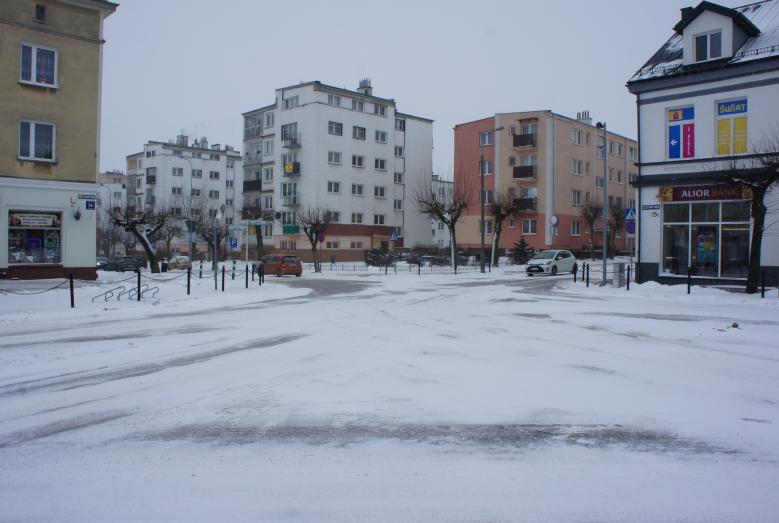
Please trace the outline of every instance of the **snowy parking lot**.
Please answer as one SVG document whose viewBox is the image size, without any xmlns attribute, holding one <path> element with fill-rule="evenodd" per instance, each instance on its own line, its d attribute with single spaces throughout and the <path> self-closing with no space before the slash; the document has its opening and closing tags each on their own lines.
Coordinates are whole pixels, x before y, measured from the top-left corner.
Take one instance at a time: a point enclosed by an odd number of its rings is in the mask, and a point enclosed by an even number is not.
<svg viewBox="0 0 779 523">
<path fill-rule="evenodd" d="M 265 286 L 227 278 L 226 292 L 214 291 L 213 280 L 194 280 L 192 295 L 187 297 L 183 278 L 158 283 L 159 294 L 139 301 L 91 300 L 105 285 L 79 284 L 75 309 L 70 309 L 67 287 L 31 296 L 0 294 L 0 521 L 775 521 L 779 512 L 779 304 L 775 288 L 765 298 L 696 287 L 689 296 L 684 286 L 632 285 L 630 290 L 575 284 L 570 276 L 527 278 L 521 270 L 508 268 L 485 274 L 386 274 L 373 269 L 267 279 Z"/>
</svg>

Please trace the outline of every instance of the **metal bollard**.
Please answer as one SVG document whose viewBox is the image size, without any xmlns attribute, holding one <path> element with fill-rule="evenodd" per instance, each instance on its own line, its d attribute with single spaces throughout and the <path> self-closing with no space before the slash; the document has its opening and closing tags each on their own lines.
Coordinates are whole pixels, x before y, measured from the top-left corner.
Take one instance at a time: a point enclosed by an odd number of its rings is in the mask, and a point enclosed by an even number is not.
<svg viewBox="0 0 779 523">
<path fill-rule="evenodd" d="M 585 272 L 587 264 L 586 262 L 583 262 L 582 269 L 582 273 L 581 277 L 583 284 L 585 280 Z"/>
<path fill-rule="evenodd" d="M 70 292 L 70 298 L 71 308 L 75 308 L 74 295 L 74 278 L 72 273 L 69 274 Z"/>
<path fill-rule="evenodd" d="M 249 264 L 246 264 L 245 273 L 245 288 L 249 289 L 248 288 L 249 268 L 248 265 Z"/>
<path fill-rule="evenodd" d="M 137 301 L 141 302 L 141 272 L 139 267 L 137 270 Z"/>
<path fill-rule="evenodd" d="M 631 266 L 629 264 L 627 267 L 626 290 L 629 291 L 630 289 L 631 270 Z"/>
<path fill-rule="evenodd" d="M 761 298 L 764 298 L 765 296 L 766 279 L 765 270 L 761 270 Z"/>
<path fill-rule="evenodd" d="M 199 267 L 199 279 L 202 279 L 203 263 L 201 259 Z"/>
<path fill-rule="evenodd" d="M 221 285 L 221 291 L 224 292 L 225 276 L 226 269 L 224 265 L 222 266 Z"/>
<path fill-rule="evenodd" d="M 586 287 L 589 287 L 590 281 L 590 264 L 587 264 L 586 271 Z"/>
<path fill-rule="evenodd" d="M 691 289 L 691 269 L 688 265 L 687 278 L 687 293 L 689 296 Z"/>
<path fill-rule="evenodd" d="M 235 280 L 235 272 L 236 262 L 234 259 L 233 262 L 232 273 L 231 280 Z"/>
<path fill-rule="evenodd" d="M 256 269 L 256 264 L 254 263 L 252 263 L 251 270 L 252 271 L 251 274 L 252 282 L 254 282 L 255 271 Z"/>
<path fill-rule="evenodd" d="M 577 282 L 578 269 L 573 271 L 573 279 L 574 283 L 578 283 Z"/>
<path fill-rule="evenodd" d="M 191 279 L 191 267 L 188 266 L 187 269 L 187 295 L 190 295 Z"/>
</svg>

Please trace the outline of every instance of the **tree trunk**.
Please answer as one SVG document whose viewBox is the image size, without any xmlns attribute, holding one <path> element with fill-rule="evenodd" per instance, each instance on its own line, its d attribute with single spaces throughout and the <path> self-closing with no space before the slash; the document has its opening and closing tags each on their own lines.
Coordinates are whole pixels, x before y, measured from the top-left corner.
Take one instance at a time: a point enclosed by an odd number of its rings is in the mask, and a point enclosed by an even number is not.
<svg viewBox="0 0 779 523">
<path fill-rule="evenodd" d="M 455 224 L 448 225 L 450 235 L 450 253 L 451 261 L 455 274 L 457 274 L 456 244 Z"/>
<path fill-rule="evenodd" d="M 264 250 L 262 230 L 262 226 L 254 225 L 255 238 L 256 242 L 256 256 L 257 260 L 261 260 L 264 255 Z"/>
<path fill-rule="evenodd" d="M 497 251 L 502 230 L 502 220 L 498 221 L 496 218 L 495 223 L 495 227 L 493 233 L 492 243 L 491 250 L 491 255 L 490 259 L 493 266 L 497 266 L 498 259 L 498 255 Z"/>
<path fill-rule="evenodd" d="M 753 294 L 758 292 L 760 281 L 761 265 L 761 250 L 766 210 L 764 203 L 765 190 L 761 188 L 756 188 L 752 187 L 753 195 L 751 205 L 751 209 L 753 220 L 753 227 L 751 241 L 747 283 L 746 286 L 746 293 Z"/>
<path fill-rule="evenodd" d="M 146 254 L 149 261 L 149 266 L 152 273 L 160 273 L 158 261 L 156 255 L 152 249 L 150 240 L 143 234 L 133 228 L 131 231 L 136 237 L 141 244 Z"/>
<path fill-rule="evenodd" d="M 321 272 L 321 269 L 317 249 L 317 245 L 318 241 L 315 239 L 310 242 L 311 243 L 314 265 L 314 272 L 317 273 Z"/>
</svg>

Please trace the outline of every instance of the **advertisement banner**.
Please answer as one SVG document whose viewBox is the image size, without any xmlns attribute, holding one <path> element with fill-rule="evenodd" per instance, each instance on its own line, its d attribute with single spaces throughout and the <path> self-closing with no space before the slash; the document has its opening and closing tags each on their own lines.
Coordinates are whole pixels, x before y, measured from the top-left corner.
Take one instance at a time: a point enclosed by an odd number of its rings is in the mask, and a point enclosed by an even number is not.
<svg viewBox="0 0 779 523">
<path fill-rule="evenodd" d="M 46 228 L 59 228 L 61 223 L 60 213 L 45 213 L 23 212 L 10 212 L 9 219 L 10 227 Z"/>
<path fill-rule="evenodd" d="M 747 153 L 747 117 L 739 117 L 733 119 L 734 125 L 734 154 L 743 154 Z"/>
<path fill-rule="evenodd" d="M 695 142 L 694 127 L 694 123 L 692 123 L 683 125 L 683 158 L 693 158 L 695 155 Z"/>
<path fill-rule="evenodd" d="M 708 185 L 704 186 L 689 186 L 659 187 L 658 200 L 666 202 L 698 201 L 715 200 L 742 200 L 751 198 L 751 191 L 747 188 L 739 186 L 723 185 Z"/>
<path fill-rule="evenodd" d="M 731 150 L 731 119 L 723 119 L 718 121 L 717 133 L 718 138 L 717 155 L 729 155 Z"/>
<path fill-rule="evenodd" d="M 735 100 L 724 102 L 718 103 L 718 116 L 726 116 L 734 114 L 747 113 L 747 99 L 745 98 L 743 99 Z"/>
</svg>

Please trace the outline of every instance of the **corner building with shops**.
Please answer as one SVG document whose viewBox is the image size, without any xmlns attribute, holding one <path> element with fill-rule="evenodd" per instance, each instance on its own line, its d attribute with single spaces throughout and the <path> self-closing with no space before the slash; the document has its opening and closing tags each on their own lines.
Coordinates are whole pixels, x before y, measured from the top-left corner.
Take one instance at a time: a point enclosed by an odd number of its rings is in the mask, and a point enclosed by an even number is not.
<svg viewBox="0 0 779 523">
<path fill-rule="evenodd" d="M 751 217 L 750 190 L 726 182 L 724 176 L 755 158 L 755 144 L 767 139 L 779 142 L 779 1 L 767 0 L 732 9 L 708 2 L 683 9 L 671 37 L 628 82 L 627 87 L 636 96 L 640 145 L 638 189 L 639 220 L 638 279 L 672 282 L 691 274 L 702 281 L 739 284 L 746 280 L 753 223 Z M 761 251 L 761 264 L 769 283 L 776 283 L 779 270 L 779 224 L 771 213 L 779 211 L 779 192 L 775 186 L 766 194 L 765 203 L 768 210 Z"/>
</svg>

